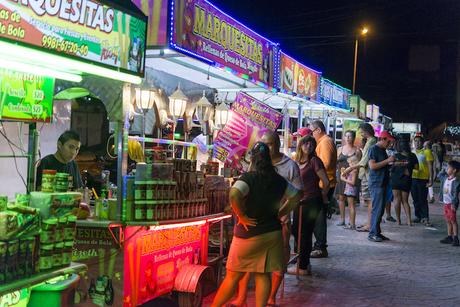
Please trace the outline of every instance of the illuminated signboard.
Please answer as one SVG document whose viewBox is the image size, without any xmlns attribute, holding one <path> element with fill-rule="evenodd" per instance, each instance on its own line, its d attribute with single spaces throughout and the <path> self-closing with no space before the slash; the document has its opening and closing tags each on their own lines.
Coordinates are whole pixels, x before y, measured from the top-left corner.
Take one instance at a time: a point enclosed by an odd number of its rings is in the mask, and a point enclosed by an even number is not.
<svg viewBox="0 0 460 307">
<path fill-rule="evenodd" d="M 171 48 L 190 55 L 208 63 L 224 69 L 261 86 L 272 87 L 274 83 L 275 62 L 277 57 L 277 45 L 256 33 L 223 12 L 210 3 L 204 0 L 172 0 L 171 5 Z"/>
<path fill-rule="evenodd" d="M 106 5 L 96 0 L 60 0 L 50 1 L 24 0 L 20 1 L 8 0 L 0 0 L 0 38 L 14 41 L 40 48 L 52 53 L 74 57 L 103 65 L 110 68 L 142 76 L 144 72 L 147 22 L 147 17 L 131 15 Z"/>
<path fill-rule="evenodd" d="M 292 58 L 281 52 L 280 83 L 280 88 L 285 91 L 289 93 L 295 93 L 300 96 L 307 97 L 316 101 L 318 89 L 320 73 L 298 62 Z"/>
<path fill-rule="evenodd" d="M 344 109 L 349 109 L 348 103 L 350 95 L 351 95 L 351 91 L 338 85 L 331 81 L 321 77 L 320 84 L 319 101 L 328 105 Z"/>
</svg>

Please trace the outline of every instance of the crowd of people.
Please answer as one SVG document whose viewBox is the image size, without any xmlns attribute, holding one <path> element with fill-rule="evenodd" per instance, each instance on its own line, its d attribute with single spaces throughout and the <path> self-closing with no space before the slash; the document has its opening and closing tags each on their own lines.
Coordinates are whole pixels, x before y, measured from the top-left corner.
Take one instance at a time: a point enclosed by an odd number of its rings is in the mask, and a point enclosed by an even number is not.
<svg viewBox="0 0 460 307">
<path fill-rule="evenodd" d="M 428 202 L 434 197 L 430 193 L 437 171 L 441 181 L 440 202 L 444 204 L 444 211 L 449 235 L 440 242 L 459 246 L 456 212 L 459 202 L 460 182 L 456 176 L 460 169 L 460 162 L 450 161 L 443 170 L 443 152 L 425 142 L 422 135 L 418 134 L 411 140 L 407 138 L 395 138 L 389 131 L 382 131 L 377 137 L 371 124 L 363 123 L 359 126 L 360 142 L 354 131 L 344 131 L 342 145 L 337 148 L 322 122 L 318 120 L 297 131 L 297 148 L 292 158 L 280 152 L 280 140 L 277 133 L 267 133 L 251 148 L 249 169 L 234 184 L 230 191 L 230 204 L 236 216 L 233 240 L 228 255 L 226 276 L 216 295 L 212 306 L 225 306 L 238 293 L 229 306 L 245 306 L 248 284 L 252 274 L 255 279 L 256 306 L 276 306 L 276 296 L 285 274 L 311 275 L 310 258 L 328 258 L 327 241 L 327 219 L 331 214 L 334 204 L 338 203 L 340 218 L 337 225 L 345 229 L 368 232 L 368 241 L 379 242 L 389 240 L 382 232 L 380 225 L 386 211 L 386 220 L 402 225 L 401 206 L 405 214 L 404 224 L 411 226 L 416 222 L 431 227 Z M 367 220 L 359 226 L 356 220 L 356 207 L 359 202 L 368 208 Z M 294 237 L 294 250 L 298 255 L 298 266 L 288 266 L 291 250 L 289 244 L 291 233 Z M 409 202 L 409 195 L 413 199 L 414 217 Z M 396 219 L 390 214 L 393 202 Z M 347 221 L 346 214 L 347 206 L 349 212 Z"/>
</svg>

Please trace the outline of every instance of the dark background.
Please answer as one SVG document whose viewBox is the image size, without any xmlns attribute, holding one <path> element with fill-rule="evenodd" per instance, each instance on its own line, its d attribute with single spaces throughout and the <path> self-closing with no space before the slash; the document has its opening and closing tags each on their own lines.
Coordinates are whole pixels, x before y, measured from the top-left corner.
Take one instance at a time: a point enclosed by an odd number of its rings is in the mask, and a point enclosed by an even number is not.
<svg viewBox="0 0 460 307">
<path fill-rule="evenodd" d="M 394 122 L 421 122 L 426 130 L 444 121 L 451 122 L 456 120 L 457 81 L 460 29 L 460 0 L 378 0 L 334 1 L 210 0 L 217 6 L 227 13 L 262 35 L 281 44 L 281 48 L 287 53 L 303 63 L 322 72 L 323 76 L 347 88 L 352 89 L 354 45 L 356 34 L 362 25 L 367 25 L 370 31 L 366 38 L 360 40 L 359 49 L 356 93 L 370 103 L 380 105 L 383 113 L 393 118 Z"/>
</svg>

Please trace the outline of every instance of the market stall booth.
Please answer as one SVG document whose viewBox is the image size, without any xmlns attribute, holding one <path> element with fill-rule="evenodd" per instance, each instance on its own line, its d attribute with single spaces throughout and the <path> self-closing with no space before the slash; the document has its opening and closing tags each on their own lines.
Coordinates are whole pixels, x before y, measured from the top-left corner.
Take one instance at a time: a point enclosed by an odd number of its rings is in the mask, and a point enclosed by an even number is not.
<svg viewBox="0 0 460 307">
<path fill-rule="evenodd" d="M 84 293 L 75 290 L 86 279 L 72 274 L 87 270 L 87 265 L 70 262 L 81 259 L 74 250 L 76 216 L 84 215 L 86 211 L 80 204 L 88 200 L 78 191 L 70 191 L 68 174 L 49 170 L 43 170 L 44 179 L 41 191 L 34 191 L 35 166 L 39 153 L 50 153 L 55 149 L 57 138 L 52 141 L 46 136 L 49 131 L 54 137 L 70 127 L 79 131 L 85 143 L 91 143 L 95 136 L 86 133 L 92 121 L 85 117 L 86 126 L 71 119 L 72 103 L 62 105 L 52 97 L 69 101 L 81 97 L 96 97 L 103 102 L 106 113 L 119 136 L 123 134 L 123 103 L 130 96 L 126 93 L 127 83 L 140 84 L 144 73 L 145 45 L 147 18 L 134 6 L 94 1 L 81 5 L 71 2 L 55 2 L 51 5 L 41 6 L 29 1 L 1 1 L 0 5 L 2 23 L 0 27 L 1 107 L 0 111 L 3 134 L 12 153 L 3 157 L 14 159 L 18 177 L 24 177 L 24 188 L 16 182 L 8 168 L 13 163 L 2 163 L 2 175 L 11 174 L 4 179 L 1 213 L 6 220 L 2 229 L 2 259 L 0 288 L 1 300 L 13 306 L 20 304 L 32 306 L 43 304 L 52 306 L 73 304 L 75 291 L 77 299 L 86 299 Z M 13 121 L 29 122 L 28 137 L 25 141 L 21 124 L 19 124 L 19 136 L 5 133 L 15 127 Z M 71 289 L 65 296 L 54 298 L 52 292 L 60 292 L 56 289 Z M 50 282 L 46 280 L 65 275 L 71 278 Z M 114 200 L 115 213 L 123 202 Z M 26 164 L 17 163 L 17 158 L 25 158 Z M 122 176 L 115 181 L 121 189 Z M 116 147 L 123 148 L 121 137 Z M 109 282 L 105 281 L 105 288 L 110 289 Z M 40 142 L 40 131 L 45 141 Z M 52 143 L 52 149 L 47 148 Z"/>
</svg>

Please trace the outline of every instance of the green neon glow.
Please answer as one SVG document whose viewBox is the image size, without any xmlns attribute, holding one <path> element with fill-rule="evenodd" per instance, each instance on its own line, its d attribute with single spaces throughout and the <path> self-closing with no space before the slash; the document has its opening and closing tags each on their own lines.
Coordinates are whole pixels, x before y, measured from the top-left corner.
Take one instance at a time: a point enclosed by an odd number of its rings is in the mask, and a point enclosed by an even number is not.
<svg viewBox="0 0 460 307">
<path fill-rule="evenodd" d="M 0 42 L 0 58 L 7 60 L 13 59 L 19 62 L 26 63 L 37 66 L 37 60 L 39 63 L 39 67 L 44 67 L 50 69 L 58 70 L 62 72 L 72 73 L 78 75 L 84 73 L 90 74 L 121 81 L 135 84 L 139 84 L 143 81 L 140 77 L 99 66 L 55 55 L 44 52 L 1 41 Z"/>
<path fill-rule="evenodd" d="M 69 73 L 47 68 L 23 63 L 10 60 L 6 60 L 0 57 L 0 67 L 3 68 L 25 73 L 33 74 L 46 77 L 50 77 L 75 82 L 81 82 L 83 78 L 79 75 Z"/>
</svg>

